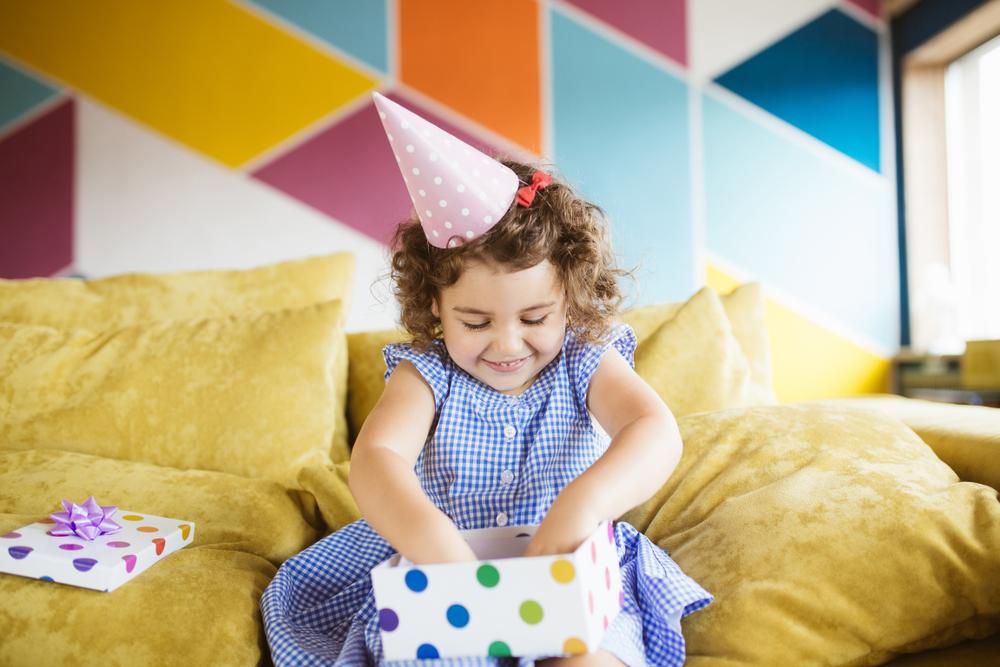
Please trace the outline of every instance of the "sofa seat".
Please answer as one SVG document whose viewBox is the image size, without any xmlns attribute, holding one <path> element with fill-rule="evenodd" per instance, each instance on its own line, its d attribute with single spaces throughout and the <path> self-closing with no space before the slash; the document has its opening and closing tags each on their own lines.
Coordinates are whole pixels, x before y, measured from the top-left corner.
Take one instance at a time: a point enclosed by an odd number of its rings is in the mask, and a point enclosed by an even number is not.
<svg viewBox="0 0 1000 667">
<path fill-rule="evenodd" d="M 310 494 L 288 490 L 274 482 L 213 472 L 176 469 L 56 450 L 0 451 L 0 535 L 41 519 L 57 509 L 62 498 L 81 502 L 92 493 L 101 504 L 195 522 L 194 542 L 169 556 L 111 594 L 8 575 L 0 576 L 0 627 L 4 627 L 0 664 L 7 665 L 148 665 L 185 663 L 195 665 L 251 665 L 269 661 L 258 608 L 259 598 L 281 562 L 321 537 L 323 525 Z"/>
</svg>

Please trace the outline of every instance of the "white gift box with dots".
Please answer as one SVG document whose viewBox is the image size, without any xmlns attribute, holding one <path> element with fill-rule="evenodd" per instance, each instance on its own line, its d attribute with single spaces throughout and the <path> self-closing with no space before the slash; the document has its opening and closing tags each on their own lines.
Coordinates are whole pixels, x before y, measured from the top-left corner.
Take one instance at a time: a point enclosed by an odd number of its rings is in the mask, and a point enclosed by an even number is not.
<svg viewBox="0 0 1000 667">
<path fill-rule="evenodd" d="M 611 522 L 604 523 L 571 554 L 530 557 L 521 556 L 536 528 L 532 525 L 461 531 L 479 560 L 463 563 L 415 565 L 398 554 L 378 565 L 371 574 L 385 659 L 394 660 L 472 656 L 546 656 L 579 654 L 596 651 L 606 629 L 623 605 L 619 560 Z"/>
<path fill-rule="evenodd" d="M 119 531 L 88 540 L 73 535 L 60 537 L 50 534 L 57 524 L 48 518 L 0 536 L 0 572 L 108 592 L 116 589 L 171 553 L 189 544 L 194 538 L 195 523 L 128 511 L 120 510 L 111 518 L 123 528 Z"/>
</svg>

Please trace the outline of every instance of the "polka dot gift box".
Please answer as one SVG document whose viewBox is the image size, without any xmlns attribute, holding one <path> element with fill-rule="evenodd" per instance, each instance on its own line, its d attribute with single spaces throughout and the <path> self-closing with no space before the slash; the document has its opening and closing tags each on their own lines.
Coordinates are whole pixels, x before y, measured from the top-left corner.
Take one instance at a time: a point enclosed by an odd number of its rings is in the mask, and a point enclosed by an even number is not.
<svg viewBox="0 0 1000 667">
<path fill-rule="evenodd" d="M 606 521 L 573 554 L 521 557 L 536 527 L 520 526 L 474 530 L 462 533 L 480 560 L 466 563 L 415 565 L 397 554 L 375 568 L 371 573 L 385 658 L 389 660 L 471 656 L 568 655 L 593 652 L 622 605 L 621 580 L 612 524 Z"/>
<path fill-rule="evenodd" d="M 109 592 L 114 590 L 170 554 L 194 541 L 195 523 L 107 507 L 102 507 L 91 497 L 81 505 L 63 500 L 64 511 L 0 536 L 0 572 Z"/>
</svg>

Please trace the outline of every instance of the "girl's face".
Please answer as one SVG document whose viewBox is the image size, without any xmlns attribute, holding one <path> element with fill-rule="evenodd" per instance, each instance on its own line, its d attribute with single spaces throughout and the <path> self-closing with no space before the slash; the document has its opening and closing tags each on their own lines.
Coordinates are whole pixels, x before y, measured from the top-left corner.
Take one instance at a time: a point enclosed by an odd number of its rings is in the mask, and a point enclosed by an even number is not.
<svg viewBox="0 0 1000 667">
<path fill-rule="evenodd" d="M 514 272 L 505 272 L 502 267 L 481 262 L 469 262 L 456 284 L 441 290 L 440 298 L 432 304 L 433 315 L 441 320 L 445 345 L 454 362 L 473 377 L 505 394 L 517 395 L 527 389 L 541 370 L 558 355 L 562 347 L 566 329 L 565 296 L 553 266 L 547 260 L 530 268 Z"/>
</svg>

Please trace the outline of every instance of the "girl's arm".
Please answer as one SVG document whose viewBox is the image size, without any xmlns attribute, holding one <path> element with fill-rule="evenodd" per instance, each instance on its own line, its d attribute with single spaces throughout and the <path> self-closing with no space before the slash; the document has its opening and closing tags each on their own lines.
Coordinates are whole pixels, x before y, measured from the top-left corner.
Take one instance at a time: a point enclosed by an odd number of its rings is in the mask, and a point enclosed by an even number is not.
<svg viewBox="0 0 1000 667">
<path fill-rule="evenodd" d="M 439 510 L 425 495 L 414 472 L 415 462 L 424 445 L 435 416 L 435 403 L 431 388 L 411 363 L 403 359 L 392 373 L 381 397 L 362 427 L 352 451 L 349 484 L 361 512 L 370 525 L 398 551 L 413 563 L 427 563 L 475 560 L 475 556 L 449 517 Z"/>
<path fill-rule="evenodd" d="M 570 552 L 592 533 L 600 521 L 614 519 L 650 498 L 669 479 L 682 455 L 682 443 L 677 423 L 669 409 L 645 381 L 640 378 L 616 349 L 611 348 L 601 358 L 588 390 L 588 408 L 612 439 L 607 452 L 587 470 L 565 487 L 553 504 L 528 548 L 526 555 Z"/>
</svg>

